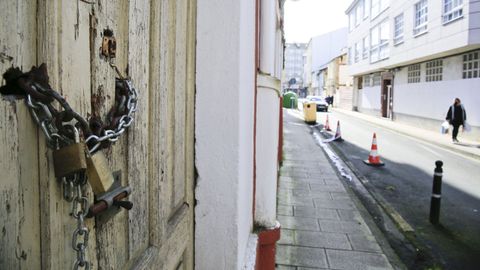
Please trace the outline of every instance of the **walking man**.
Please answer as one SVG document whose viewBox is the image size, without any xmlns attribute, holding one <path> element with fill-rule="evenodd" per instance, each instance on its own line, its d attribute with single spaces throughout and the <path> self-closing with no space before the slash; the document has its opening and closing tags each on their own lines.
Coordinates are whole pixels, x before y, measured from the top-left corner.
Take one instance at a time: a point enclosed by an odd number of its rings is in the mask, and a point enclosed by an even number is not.
<svg viewBox="0 0 480 270">
<path fill-rule="evenodd" d="M 464 126 L 463 125 L 466 120 L 466 112 L 459 98 L 455 98 L 454 103 L 455 104 L 451 105 L 446 116 L 446 118 L 453 127 L 452 138 L 453 142 L 458 142 L 458 141 L 457 137 L 460 125 Z"/>
</svg>

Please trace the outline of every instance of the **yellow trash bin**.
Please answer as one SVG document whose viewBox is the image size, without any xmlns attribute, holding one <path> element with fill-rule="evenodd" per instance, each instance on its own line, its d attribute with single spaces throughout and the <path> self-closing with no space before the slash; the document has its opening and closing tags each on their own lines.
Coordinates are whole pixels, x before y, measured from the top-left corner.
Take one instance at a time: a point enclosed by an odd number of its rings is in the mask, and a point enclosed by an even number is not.
<svg viewBox="0 0 480 270">
<path fill-rule="evenodd" d="M 316 105 L 315 103 L 311 103 L 305 102 L 307 103 L 303 103 L 303 109 L 304 121 L 309 124 L 315 124 L 316 122 Z"/>
</svg>

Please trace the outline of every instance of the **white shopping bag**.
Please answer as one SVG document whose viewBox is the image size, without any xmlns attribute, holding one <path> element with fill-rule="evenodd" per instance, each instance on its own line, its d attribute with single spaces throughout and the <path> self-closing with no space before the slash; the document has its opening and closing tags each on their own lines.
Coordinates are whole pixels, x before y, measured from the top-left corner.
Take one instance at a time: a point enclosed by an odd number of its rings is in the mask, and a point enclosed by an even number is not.
<svg viewBox="0 0 480 270">
<path fill-rule="evenodd" d="M 466 132 L 470 132 L 472 129 L 468 122 L 466 121 L 465 120 L 463 127 L 463 131 Z"/>
<path fill-rule="evenodd" d="M 444 121 L 441 126 L 441 133 L 443 134 L 447 134 L 449 129 L 450 125 L 448 121 Z"/>
</svg>

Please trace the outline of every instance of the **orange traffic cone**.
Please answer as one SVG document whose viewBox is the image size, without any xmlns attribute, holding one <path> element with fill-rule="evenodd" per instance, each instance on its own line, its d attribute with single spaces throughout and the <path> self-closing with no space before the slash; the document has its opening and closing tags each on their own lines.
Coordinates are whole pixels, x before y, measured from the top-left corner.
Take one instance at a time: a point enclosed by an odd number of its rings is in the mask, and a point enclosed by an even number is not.
<svg viewBox="0 0 480 270">
<path fill-rule="evenodd" d="M 326 131 L 331 131 L 331 129 L 329 125 L 329 123 L 328 114 L 326 117 L 326 122 L 324 128 Z"/>
<path fill-rule="evenodd" d="M 333 141 L 343 141 L 342 137 L 341 136 L 340 122 L 338 120 L 337 122 L 337 128 L 336 133 L 334 137 Z"/>
<path fill-rule="evenodd" d="M 380 166 L 384 166 L 385 164 L 380 160 L 380 156 L 378 154 L 377 150 L 376 133 L 374 133 L 372 142 L 371 151 L 369 155 L 368 160 L 364 160 L 364 163 L 371 166 L 375 166 L 379 167 Z"/>
</svg>

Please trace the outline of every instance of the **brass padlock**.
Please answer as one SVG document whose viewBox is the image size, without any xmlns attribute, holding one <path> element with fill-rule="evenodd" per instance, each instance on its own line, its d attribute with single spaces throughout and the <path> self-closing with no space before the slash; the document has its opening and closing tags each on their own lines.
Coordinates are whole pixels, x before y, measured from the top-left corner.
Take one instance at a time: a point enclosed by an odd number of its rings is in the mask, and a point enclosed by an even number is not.
<svg viewBox="0 0 480 270">
<path fill-rule="evenodd" d="M 100 151 L 99 151 L 87 157 L 87 173 L 88 179 L 93 191 L 96 195 L 104 193 L 110 189 L 114 182 L 114 178 L 112 172 L 109 167 L 105 155 Z"/>
<path fill-rule="evenodd" d="M 55 177 L 60 178 L 70 176 L 75 173 L 81 172 L 86 170 L 87 166 L 86 157 L 86 144 L 79 142 L 79 134 L 78 130 L 75 126 L 71 125 L 66 125 L 73 130 L 75 137 L 75 141 L 74 143 L 60 148 L 53 151 L 52 156 L 53 154 L 54 167 Z"/>
<path fill-rule="evenodd" d="M 73 174 L 79 172 L 83 171 L 87 168 L 87 164 L 85 154 L 85 143 L 73 143 L 73 144 L 63 147 L 53 151 L 53 156 L 55 176 L 58 178 L 65 177 Z"/>
</svg>

